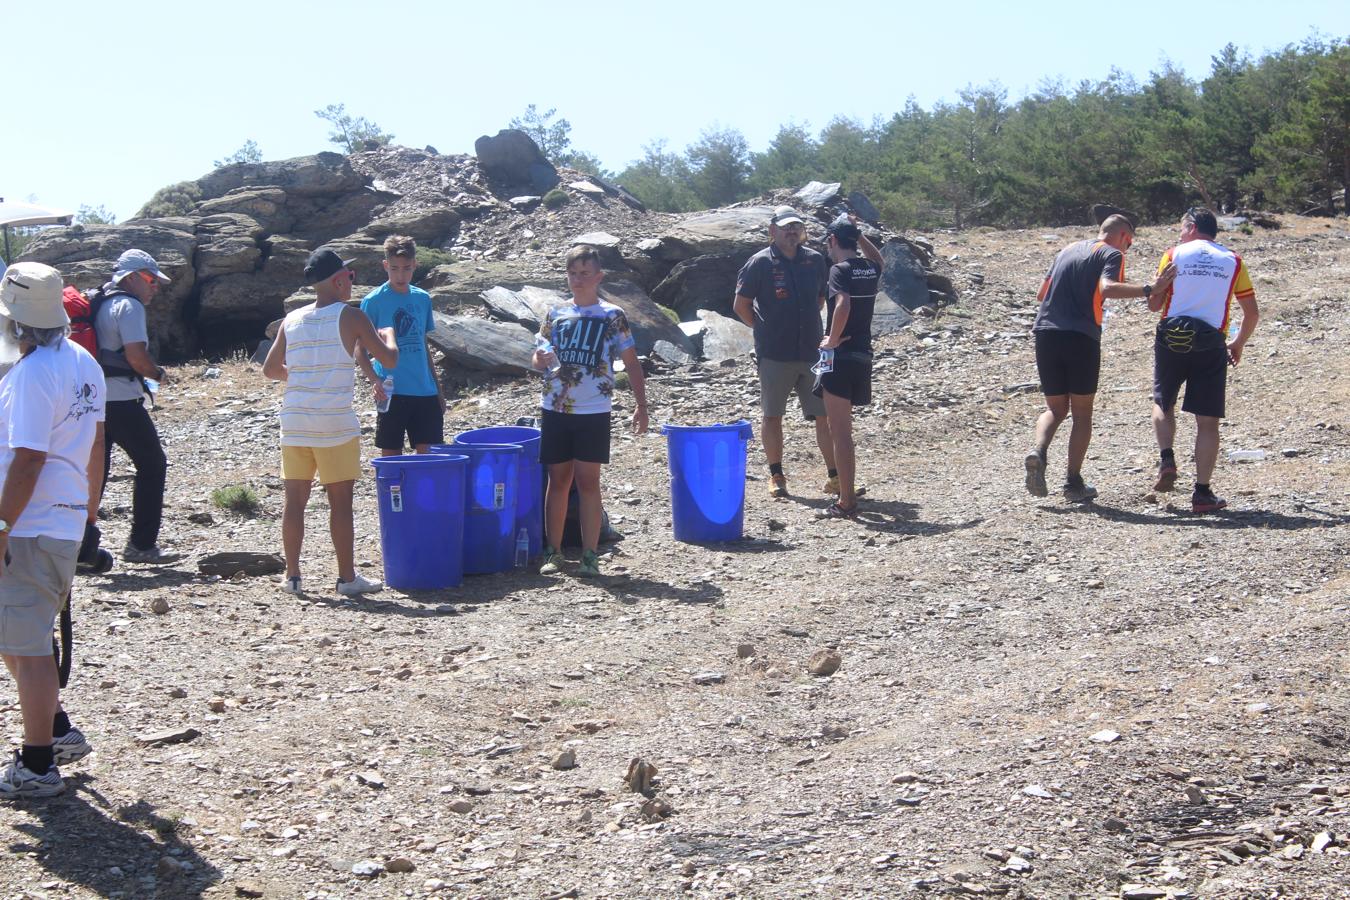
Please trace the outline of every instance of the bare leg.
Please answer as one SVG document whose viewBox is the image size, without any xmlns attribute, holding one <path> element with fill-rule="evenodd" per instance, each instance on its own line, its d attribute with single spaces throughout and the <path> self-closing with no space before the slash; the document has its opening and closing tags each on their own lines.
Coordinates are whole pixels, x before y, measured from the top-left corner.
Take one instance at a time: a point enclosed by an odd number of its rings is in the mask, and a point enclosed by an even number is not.
<svg viewBox="0 0 1350 900">
<path fill-rule="evenodd" d="M 1080 476 L 1083 463 L 1090 443 L 1095 395 L 1082 395 L 1070 394 L 1068 397 L 1072 420 L 1068 451 L 1067 473 L 1069 477 Z"/>
<path fill-rule="evenodd" d="M 833 441 L 833 463 L 830 468 L 837 468 L 839 483 L 839 506 L 845 509 L 852 509 L 857 503 L 855 491 L 855 450 L 852 433 L 852 403 L 850 399 L 834 395 L 828 391 L 823 391 L 823 398 L 826 406 L 829 424 L 829 431 Z"/>
<path fill-rule="evenodd" d="M 601 472 L 601 463 L 577 461 L 573 465 L 573 474 L 578 487 L 579 499 L 579 511 L 583 550 L 597 551 L 602 518 L 602 498 L 600 482 Z"/>
<path fill-rule="evenodd" d="M 2 658 L 16 681 L 24 726 L 24 744 L 37 747 L 51 745 L 53 741 L 53 719 L 59 707 L 59 677 L 54 658 L 50 653 L 40 656 L 18 656 L 6 654 Z"/>
<path fill-rule="evenodd" d="M 1209 485 L 1216 465 L 1220 441 L 1219 432 L 1220 418 L 1216 417 L 1196 415 L 1197 431 L 1195 441 L 1195 450 L 1196 482 Z"/>
<path fill-rule="evenodd" d="M 1056 433 L 1059 426 L 1069 413 L 1070 405 L 1069 395 L 1045 395 L 1046 410 L 1041 413 L 1037 420 L 1035 435 L 1036 449 L 1044 453 L 1049 447 Z"/>
<path fill-rule="evenodd" d="M 380 457 L 389 457 L 402 455 L 403 451 L 403 448 L 392 449 L 380 448 Z"/>
<path fill-rule="evenodd" d="M 782 463 L 784 442 L 783 435 L 783 425 L 781 416 L 762 416 L 761 436 L 767 463 L 771 465 Z"/>
<path fill-rule="evenodd" d="M 1155 402 L 1152 412 L 1152 421 L 1159 450 L 1172 449 L 1175 437 L 1176 428 L 1175 407 L 1165 410 Z"/>
<path fill-rule="evenodd" d="M 354 563 L 353 481 L 349 480 L 325 485 L 330 509 L 329 522 L 331 539 L 337 561 L 339 578 L 344 582 L 350 582 L 355 578 Z"/>
<path fill-rule="evenodd" d="M 286 575 L 288 579 L 300 576 L 300 558 L 305 528 L 304 517 L 306 508 L 312 489 L 312 481 L 287 478 L 284 482 L 284 501 L 282 523 L 282 532 L 283 546 L 286 564 Z"/>
<path fill-rule="evenodd" d="M 830 418 L 827 405 L 827 416 L 817 416 L 814 422 L 817 444 L 827 469 L 836 469 L 835 444 L 831 432 Z"/>
<path fill-rule="evenodd" d="M 417 454 L 426 454 L 430 452 L 429 450 L 430 444 L 428 443 L 415 444 L 414 451 Z"/>
<path fill-rule="evenodd" d="M 567 510 L 567 504 L 574 473 L 574 462 L 570 461 L 565 463 L 549 464 L 548 469 L 548 484 L 545 501 L 545 516 L 547 540 L 548 546 L 561 553 Z"/>
</svg>

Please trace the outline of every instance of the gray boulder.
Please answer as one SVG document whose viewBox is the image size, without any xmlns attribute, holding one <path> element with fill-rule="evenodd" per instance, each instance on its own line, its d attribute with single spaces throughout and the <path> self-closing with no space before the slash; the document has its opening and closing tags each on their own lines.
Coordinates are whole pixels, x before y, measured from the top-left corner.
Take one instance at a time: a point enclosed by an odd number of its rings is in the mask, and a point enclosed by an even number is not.
<svg viewBox="0 0 1350 900">
<path fill-rule="evenodd" d="M 433 313 L 436 326 L 428 336 L 430 344 L 445 355 L 447 368 L 506 375 L 530 374 L 534 340 L 533 334 L 523 326 L 512 323 L 501 323 L 470 316 L 451 317 L 440 313 Z"/>
<path fill-rule="evenodd" d="M 700 310 L 697 315 L 704 325 L 702 336 L 702 355 L 705 360 L 712 363 L 719 363 L 725 360 L 743 357 L 752 353 L 754 349 L 753 330 L 738 319 L 733 319 L 708 310 Z"/>
<path fill-rule="evenodd" d="M 259 243 L 263 230 L 257 221 L 246 215 L 238 213 L 219 213 L 199 219 L 196 224 L 196 235 L 198 242 L 195 264 L 197 277 L 202 280 L 226 274 L 253 272 L 260 264 L 262 253 Z"/>
<path fill-rule="evenodd" d="M 482 301 L 494 318 L 522 325 L 536 333 L 549 311 L 568 302 L 562 292 L 525 284 L 518 291 L 497 285 L 480 294 Z"/>
<path fill-rule="evenodd" d="M 669 363 L 677 365 L 688 365 L 696 359 L 691 353 L 665 340 L 658 340 L 653 346 L 651 354 Z"/>
<path fill-rule="evenodd" d="M 885 263 L 880 288 L 892 301 L 908 310 L 913 310 L 930 302 L 927 275 L 919 250 L 901 239 L 891 239 L 880 248 Z"/>
<path fill-rule="evenodd" d="M 617 279 L 604 281 L 599 289 L 602 299 L 622 308 L 629 322 L 639 356 L 647 354 L 658 340 L 664 340 L 688 352 L 692 352 L 693 348 L 682 331 L 656 303 L 636 283 Z"/>
<path fill-rule="evenodd" d="M 657 303 L 675 310 L 682 320 L 693 320 L 702 309 L 714 310 L 725 316 L 731 316 L 737 276 L 741 268 L 754 250 L 742 250 L 702 255 L 678 263 L 652 291 L 652 297 Z"/>
<path fill-rule="evenodd" d="M 440 246 L 452 237 L 460 225 L 461 219 L 458 213 L 449 208 L 434 208 L 415 213 L 377 218 L 361 230 L 370 237 L 382 240 L 391 235 L 408 235 L 424 246 Z"/>
<path fill-rule="evenodd" d="M 850 209 L 866 222 L 875 226 L 880 225 L 880 213 L 871 202 L 867 196 L 860 191 L 853 191 L 846 197 L 846 202 Z"/>
<path fill-rule="evenodd" d="M 747 256 L 767 245 L 769 241 L 768 226 L 774 208 L 767 206 L 751 206 L 714 210 L 685 216 L 671 229 L 660 236 L 661 248 L 656 252 L 673 262 L 701 255 L 732 253 L 743 253 Z"/>
<path fill-rule="evenodd" d="M 872 325 L 872 335 L 877 336 L 895 333 L 912 323 L 913 317 L 910 311 L 897 304 L 885 292 L 879 292 L 875 297 Z"/>
<path fill-rule="evenodd" d="M 287 196 L 283 189 L 276 187 L 259 187 L 255 188 L 238 188 L 220 197 L 200 202 L 194 212 L 204 217 L 222 214 L 240 214 L 251 218 L 267 233 L 286 232 L 293 223 L 293 217 L 286 207 Z"/>
<path fill-rule="evenodd" d="M 127 249 L 141 249 L 151 254 L 171 281 L 147 308 L 147 322 L 152 352 L 163 358 L 181 357 L 196 351 L 196 329 L 183 315 L 197 284 L 193 261 L 198 242 L 188 219 L 144 219 L 113 226 L 94 225 L 47 228 L 39 232 L 27 246 L 21 259 L 41 262 L 59 269 L 66 281 L 84 291 L 104 284 L 112 273 L 116 259 Z"/>
<path fill-rule="evenodd" d="M 254 163 L 240 163 L 221 167 L 197 180 L 203 201 L 218 198 L 238 189 L 248 187 L 279 188 L 291 197 L 330 197 L 358 190 L 365 184 L 365 179 L 352 169 L 347 156 L 331 152 L 322 152 L 314 155 L 283 160 Z"/>
<path fill-rule="evenodd" d="M 532 138 L 524 132 L 516 129 L 503 129 L 494 136 L 481 135 L 475 142 L 475 152 L 481 169 L 490 177 L 508 186 L 528 186 L 533 193 L 542 195 L 558 185 L 560 181 L 556 168 L 549 162 Z"/>
<path fill-rule="evenodd" d="M 811 181 L 796 192 L 793 196 L 800 204 L 809 208 L 830 206 L 841 198 L 841 183 L 824 183 L 817 181 Z"/>
</svg>

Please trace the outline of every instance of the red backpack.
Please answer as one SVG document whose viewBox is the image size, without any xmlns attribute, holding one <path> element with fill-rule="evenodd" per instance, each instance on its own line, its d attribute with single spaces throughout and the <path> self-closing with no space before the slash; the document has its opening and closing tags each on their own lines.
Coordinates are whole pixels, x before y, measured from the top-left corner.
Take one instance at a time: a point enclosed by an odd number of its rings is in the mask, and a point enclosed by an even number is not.
<svg viewBox="0 0 1350 900">
<path fill-rule="evenodd" d="M 102 304 L 110 295 L 105 293 L 102 287 L 97 288 L 86 295 L 72 285 L 63 289 L 63 306 L 70 320 L 70 339 L 84 347 L 97 361 L 98 355 L 97 337 L 94 323 Z"/>
</svg>

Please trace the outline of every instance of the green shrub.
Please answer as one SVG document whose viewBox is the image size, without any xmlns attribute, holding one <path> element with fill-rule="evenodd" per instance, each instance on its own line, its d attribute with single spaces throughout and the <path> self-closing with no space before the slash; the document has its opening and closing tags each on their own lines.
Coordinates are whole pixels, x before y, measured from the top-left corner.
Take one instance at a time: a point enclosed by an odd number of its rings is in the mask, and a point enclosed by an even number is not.
<svg viewBox="0 0 1350 900">
<path fill-rule="evenodd" d="M 260 508 L 257 495 L 252 489 L 244 485 L 231 485 L 212 490 L 211 501 L 217 507 L 248 516 L 256 515 Z"/>
<path fill-rule="evenodd" d="M 432 268 L 441 265 L 448 265 L 457 261 L 457 257 L 451 252 L 437 248 L 423 247 L 418 247 L 416 253 L 416 267 L 413 281 L 420 281 L 426 277 Z"/>
<path fill-rule="evenodd" d="M 167 186 L 158 190 L 136 215 L 135 218 L 154 218 L 184 215 L 192 210 L 201 196 L 200 186 L 194 181 L 186 181 Z"/>
<path fill-rule="evenodd" d="M 676 325 L 680 325 L 681 321 L 679 313 L 675 310 L 658 304 L 658 308 L 662 311 L 671 322 Z"/>
<path fill-rule="evenodd" d="M 551 190 L 543 196 L 542 201 L 543 205 L 549 209 L 556 209 L 570 202 L 570 197 L 567 192 L 558 188 Z"/>
</svg>

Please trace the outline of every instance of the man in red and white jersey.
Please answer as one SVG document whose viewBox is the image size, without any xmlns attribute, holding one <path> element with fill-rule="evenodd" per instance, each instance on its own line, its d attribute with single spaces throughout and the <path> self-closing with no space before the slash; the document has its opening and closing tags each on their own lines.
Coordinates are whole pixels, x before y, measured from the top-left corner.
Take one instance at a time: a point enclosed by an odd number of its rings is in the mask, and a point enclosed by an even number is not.
<svg viewBox="0 0 1350 900">
<path fill-rule="evenodd" d="M 1216 242 L 1217 224 L 1215 214 L 1207 208 L 1191 207 L 1182 218 L 1179 244 L 1165 253 L 1158 268 L 1174 265 L 1178 274 L 1170 287 L 1149 297 L 1149 308 L 1162 314 L 1156 333 L 1152 421 L 1161 456 L 1155 491 L 1172 491 L 1178 474 L 1173 448 L 1176 426 L 1174 405 L 1183 382 L 1187 388 L 1182 410 L 1195 415 L 1197 429 L 1194 452 L 1196 472 L 1192 508 L 1195 513 L 1215 512 L 1228 504 L 1213 493 L 1210 483 L 1218 456 L 1220 419 L 1224 418 L 1227 366 L 1238 364 L 1260 316 L 1248 271 L 1240 256 Z M 1232 340 L 1228 340 L 1234 298 L 1242 310 L 1242 321 Z"/>
</svg>

